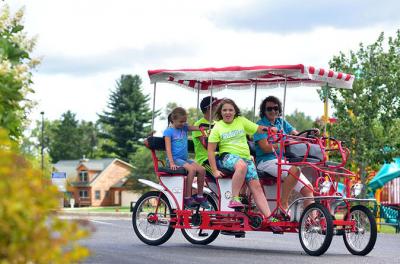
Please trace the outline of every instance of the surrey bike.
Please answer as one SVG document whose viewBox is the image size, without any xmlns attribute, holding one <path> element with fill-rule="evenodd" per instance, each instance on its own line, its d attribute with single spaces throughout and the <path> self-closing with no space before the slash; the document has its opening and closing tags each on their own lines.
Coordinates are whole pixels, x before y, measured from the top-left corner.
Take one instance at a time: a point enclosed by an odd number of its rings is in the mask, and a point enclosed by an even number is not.
<svg viewBox="0 0 400 264">
<path fill-rule="evenodd" d="M 259 172 L 259 177 L 270 207 L 279 222 L 265 222 L 252 201 L 252 195 L 248 194 L 245 208 L 235 211 L 227 206 L 231 197 L 231 178 L 233 172 L 224 170 L 224 178 L 216 179 L 212 177 L 206 178 L 207 186 L 203 189 L 212 209 L 206 210 L 199 207 L 193 210 L 183 208 L 183 197 L 186 171 L 184 169 L 172 170 L 164 164 L 161 153 L 165 151 L 164 138 L 151 136 L 145 142 L 151 154 L 155 173 L 158 178 L 158 183 L 142 179 L 138 181 L 154 189 L 142 195 L 133 208 L 132 222 L 134 230 L 139 239 L 148 245 L 159 245 L 167 242 L 176 229 L 180 229 L 185 238 L 191 243 L 206 245 L 215 240 L 221 232 L 235 234 L 236 237 L 243 237 L 245 231 L 273 232 L 280 228 L 279 233 L 298 233 L 301 245 L 307 254 L 317 256 L 323 254 L 329 247 L 334 235 L 342 235 L 346 247 L 353 255 L 366 255 L 374 248 L 377 235 L 375 219 L 369 209 L 362 204 L 375 200 L 358 198 L 362 185 L 356 182 L 357 176 L 345 167 L 350 152 L 339 139 L 318 136 L 315 130 L 304 131 L 295 136 L 269 130 L 268 141 L 279 144 L 282 151 L 276 154 L 278 161 L 278 178 L 274 177 L 264 172 Z M 149 70 L 149 77 L 154 86 L 153 109 L 154 114 L 156 87 L 157 83 L 172 83 L 198 92 L 198 98 L 200 93 L 210 91 L 211 97 L 214 90 L 249 88 L 254 89 L 254 108 L 256 100 L 257 89 L 280 87 L 284 88 L 283 110 L 285 106 L 286 87 L 314 86 L 351 89 L 354 77 L 348 74 L 298 65 L 188 69 L 174 70 Z M 282 165 L 290 165 L 299 167 L 313 185 L 314 198 L 302 197 L 294 199 L 287 210 L 283 209 L 280 203 Z M 305 199 L 313 199 L 313 203 L 304 208 L 303 203 Z M 189 152 L 193 152 L 193 143 L 189 140 Z M 327 157 L 336 157 L 335 161 Z M 249 142 L 250 149 L 254 143 Z"/>
</svg>

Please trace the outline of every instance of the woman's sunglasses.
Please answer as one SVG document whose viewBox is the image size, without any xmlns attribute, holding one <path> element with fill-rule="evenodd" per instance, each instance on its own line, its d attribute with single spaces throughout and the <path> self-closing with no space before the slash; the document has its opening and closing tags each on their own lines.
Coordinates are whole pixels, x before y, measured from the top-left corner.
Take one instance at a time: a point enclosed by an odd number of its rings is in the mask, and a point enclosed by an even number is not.
<svg viewBox="0 0 400 264">
<path fill-rule="evenodd" d="M 279 111 L 279 107 L 277 106 L 273 106 L 275 107 L 266 107 L 266 111 L 269 112 L 274 111 L 272 110 L 276 111 L 274 112 Z"/>
</svg>

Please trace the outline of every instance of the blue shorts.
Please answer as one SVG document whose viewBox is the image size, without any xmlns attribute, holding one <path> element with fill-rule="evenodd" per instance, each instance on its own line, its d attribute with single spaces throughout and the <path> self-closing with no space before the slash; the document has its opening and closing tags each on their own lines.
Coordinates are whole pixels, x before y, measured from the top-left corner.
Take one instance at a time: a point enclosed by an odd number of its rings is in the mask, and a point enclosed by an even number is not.
<svg viewBox="0 0 400 264">
<path fill-rule="evenodd" d="M 174 159 L 175 166 L 176 165 L 182 167 L 183 167 L 183 165 L 187 163 L 191 164 L 195 162 L 194 161 L 190 159 L 184 160 L 185 159 L 181 159 L 177 158 L 179 159 Z M 167 160 L 167 166 L 169 167 L 170 165 L 168 159 Z"/>
<path fill-rule="evenodd" d="M 235 164 L 240 160 L 243 160 L 247 165 L 247 172 L 245 178 L 246 182 L 248 182 L 252 180 L 259 180 L 256 168 L 254 163 L 252 160 L 244 159 L 237 155 L 228 153 L 224 155 L 222 161 L 221 159 L 221 163 L 222 167 L 232 171 L 234 171 Z"/>
</svg>

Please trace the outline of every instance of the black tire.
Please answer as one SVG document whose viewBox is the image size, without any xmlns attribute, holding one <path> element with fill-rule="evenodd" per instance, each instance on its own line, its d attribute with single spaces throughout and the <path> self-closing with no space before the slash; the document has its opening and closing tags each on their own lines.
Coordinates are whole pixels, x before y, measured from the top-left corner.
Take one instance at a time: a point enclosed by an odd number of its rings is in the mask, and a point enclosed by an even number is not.
<svg viewBox="0 0 400 264">
<path fill-rule="evenodd" d="M 206 245 L 214 241 L 218 236 L 220 232 L 219 230 L 208 230 L 204 233 L 211 233 L 207 236 L 203 237 L 198 235 L 199 232 L 202 232 L 202 230 L 196 229 L 191 229 L 185 230 L 187 229 L 181 229 L 182 233 L 186 240 L 193 244 Z M 217 211 L 218 209 L 217 205 L 215 201 L 211 196 L 207 195 L 206 196 L 208 201 L 211 205 L 211 207 L 210 211 Z M 193 234 L 194 231 L 197 234 Z"/>
<path fill-rule="evenodd" d="M 350 218 L 356 220 L 356 228 L 363 233 L 353 232 L 346 230 L 343 236 L 344 242 L 346 247 L 351 254 L 364 256 L 371 252 L 376 242 L 377 236 L 377 228 L 375 219 L 373 215 L 370 210 L 366 207 L 362 205 L 357 205 L 352 207 L 350 211 Z M 368 241 L 362 245 L 358 247 L 354 244 L 362 241 L 359 236 L 364 236 L 368 231 L 369 233 Z"/>
<path fill-rule="evenodd" d="M 306 253 L 313 256 L 319 256 L 325 253 L 328 249 L 331 243 L 333 236 L 333 222 L 332 217 L 328 210 L 322 205 L 317 203 L 313 203 L 306 207 L 303 212 L 300 219 L 299 226 L 299 237 L 301 245 Z M 313 247 L 314 242 L 318 245 Z"/>
<path fill-rule="evenodd" d="M 157 202 L 157 200 L 160 195 L 160 191 L 150 191 L 141 196 L 134 206 L 132 216 L 132 220 L 133 228 L 138 238 L 143 242 L 149 245 L 157 246 L 162 244 L 166 242 L 173 234 L 175 230 L 170 221 L 170 218 L 174 216 L 171 207 L 167 198 L 164 194 L 161 193 L 160 202 L 159 207 L 158 205 L 157 220 L 155 221 L 150 219 L 151 215 L 155 216 L 155 210 L 157 206 L 153 204 Z M 153 238 L 151 236 L 157 228 L 160 230 L 160 235 Z M 146 229 L 144 231 L 141 226 L 143 222 L 146 226 Z M 165 231 L 161 233 L 161 225 Z M 151 232 L 151 234 L 145 233 L 147 232 Z M 144 208 L 145 205 L 148 208 Z"/>
</svg>

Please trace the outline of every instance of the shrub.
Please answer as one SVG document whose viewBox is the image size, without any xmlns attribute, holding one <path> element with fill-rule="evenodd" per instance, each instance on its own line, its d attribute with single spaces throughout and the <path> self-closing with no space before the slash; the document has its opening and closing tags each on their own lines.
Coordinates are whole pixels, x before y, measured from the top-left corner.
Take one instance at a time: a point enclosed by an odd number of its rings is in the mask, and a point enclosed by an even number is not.
<svg viewBox="0 0 400 264">
<path fill-rule="evenodd" d="M 78 240 L 87 236 L 89 231 L 78 223 L 59 219 L 55 212 L 59 205 L 60 195 L 56 187 L 51 185 L 48 180 L 44 178 L 41 171 L 33 168 L 29 162 L 17 151 L 17 147 L 9 140 L 6 132 L 0 128 L 0 254 L 0 263 L 66 263 L 77 262 L 89 255 L 89 250 L 79 244 Z"/>
</svg>

